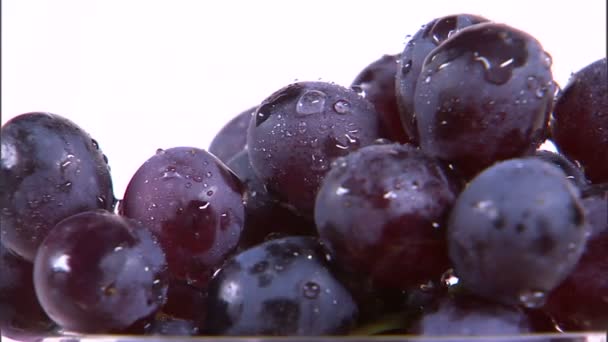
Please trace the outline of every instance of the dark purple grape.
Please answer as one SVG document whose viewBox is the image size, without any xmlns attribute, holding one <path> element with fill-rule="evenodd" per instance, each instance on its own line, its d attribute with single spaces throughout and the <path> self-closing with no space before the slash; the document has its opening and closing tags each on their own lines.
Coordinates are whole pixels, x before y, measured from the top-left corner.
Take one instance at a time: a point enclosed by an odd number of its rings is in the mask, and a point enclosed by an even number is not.
<svg viewBox="0 0 608 342">
<path fill-rule="evenodd" d="M 0 195 L 2 244 L 26 260 L 33 261 L 38 247 L 53 226 L 61 220 L 74 214 L 93 209 L 113 210 L 114 200 L 110 172 L 106 157 L 102 153 L 96 141 L 74 123 L 60 116 L 47 113 L 27 113 L 16 117 L 5 123 L 0 132 L 1 140 Z"/>
<path fill-rule="evenodd" d="M 561 169 L 565 173 L 567 178 L 575 185 L 580 189 L 584 189 L 588 185 L 588 181 L 585 176 L 584 172 L 576 164 L 572 162 L 566 157 L 560 154 L 545 150 L 537 150 L 534 155 L 534 157 L 539 159 L 553 164 Z"/>
<path fill-rule="evenodd" d="M 514 306 L 508 306 L 469 296 L 460 296 L 452 297 L 444 296 L 437 304 L 427 307 L 421 317 L 415 321 L 409 331 L 410 334 L 429 336 L 490 336 L 530 334 L 536 332 L 532 319 L 522 310 Z"/>
<path fill-rule="evenodd" d="M 457 195 L 458 186 L 445 167 L 415 148 L 407 145 L 392 144 L 367 146 L 336 160 L 323 182 L 317 197 L 315 211 L 315 221 L 320 236 L 334 254 L 337 262 L 341 267 L 366 275 L 383 286 L 403 289 L 425 283 L 430 279 L 437 278 L 449 268 L 444 222 Z"/>
<path fill-rule="evenodd" d="M 40 332 L 49 330 L 53 325 L 51 321 L 41 307 L 37 299 L 34 287 L 33 278 L 33 264 L 13 254 L 0 243 L 0 330 L 19 330 L 36 331 Z"/>
<path fill-rule="evenodd" d="M 572 75 L 568 84 L 559 95 L 555 105 L 551 126 L 553 139 L 559 150 L 573 160 L 580 162 L 583 166 L 587 177 L 594 183 L 608 182 L 608 83 L 607 60 L 605 56 Z"/>
<path fill-rule="evenodd" d="M 400 114 L 402 126 L 413 144 L 419 143 L 416 115 L 414 108 L 414 96 L 417 80 L 422 69 L 424 60 L 430 52 L 459 30 L 472 25 L 488 21 L 485 18 L 469 14 L 461 14 L 447 16 L 435 19 L 423 26 L 408 42 L 399 60 L 400 69 L 396 73 L 395 81 L 396 91 L 396 100 Z"/>
<path fill-rule="evenodd" d="M 583 251 L 589 230 L 581 204 L 578 189 L 567 180 L 564 173 L 554 165 L 532 158 L 524 158 L 500 162 L 487 169 L 474 178 L 459 196 L 452 210 L 448 226 L 448 244 L 450 256 L 457 274 L 464 287 L 476 295 L 509 305 L 520 304 L 527 307 L 538 307 L 544 304 L 547 294 L 564 280 L 577 263 Z"/>
<path fill-rule="evenodd" d="M 251 121 L 248 133 L 248 144 L 251 163 L 256 173 L 271 192 L 278 195 L 280 199 L 293 207 L 303 215 L 311 219 L 314 206 L 314 200 L 322 179 L 329 169 L 330 162 L 337 157 L 343 156 L 360 147 L 370 144 L 381 137 L 379 118 L 371 103 L 352 90 L 334 84 L 318 82 L 301 82 L 289 85 L 276 92 L 261 103 Z"/>
<path fill-rule="evenodd" d="M 586 248 L 576 267 L 565 281 L 550 294 L 545 307 L 546 311 L 566 330 L 600 331 L 608 329 L 608 183 L 594 185 L 584 194 L 583 203 L 589 222 L 592 227 L 592 234 L 587 242 Z"/>
<path fill-rule="evenodd" d="M 233 118 L 216 134 L 211 143 L 208 151 L 214 155 L 223 162 L 226 163 L 238 153 L 246 147 L 247 131 L 252 116 L 256 108 L 252 107 Z"/>
<path fill-rule="evenodd" d="M 34 264 L 34 284 L 39 301 L 48 315 L 65 330 L 88 333 L 105 333 L 123 330 L 139 320 L 154 314 L 164 303 L 167 290 L 167 267 L 165 257 L 149 231 L 145 228 L 136 226 L 136 222 L 100 209 L 77 214 L 59 222 L 48 235 L 41 245 Z"/>
<path fill-rule="evenodd" d="M 189 147 L 178 147 L 165 150 L 160 150 L 140 167 L 128 184 L 121 206 L 121 214 L 140 221 L 154 233 L 167 257 L 170 272 L 174 279 L 182 279 L 203 288 L 217 267 L 235 248 L 239 240 L 244 221 L 243 187 L 238 178 L 218 159 L 206 151 Z"/>
<path fill-rule="evenodd" d="M 246 214 L 245 225 L 243 229 L 239 243 L 239 249 L 245 249 L 263 242 L 268 239 L 284 236 L 299 235 L 316 235 L 316 230 L 313 223 L 302 217 L 297 215 L 287 208 L 283 206 L 271 195 L 255 173 L 250 163 L 248 151 L 242 150 L 226 164 L 239 178 L 245 186 L 246 190 L 245 195 L 245 210 Z"/>
<path fill-rule="evenodd" d="M 329 335 L 346 333 L 357 319 L 357 307 L 348 291 L 337 281 L 329 270 L 324 250 L 316 238 L 308 237 L 289 237 L 269 241 L 242 252 L 229 260 L 212 280 L 209 289 L 209 313 L 206 328 L 211 334 L 235 335 Z"/>
<path fill-rule="evenodd" d="M 550 69 L 551 59 L 538 42 L 528 34 L 505 25 L 492 23 L 483 23 L 468 27 L 453 35 L 427 56 L 416 84 L 414 103 L 421 148 L 432 156 L 451 162 L 469 178 L 497 161 L 532 154 L 545 139 L 555 86 Z"/>
<path fill-rule="evenodd" d="M 407 143 L 409 139 L 403 128 L 397 105 L 395 91 L 395 78 L 396 74 L 399 69 L 399 62 L 400 55 L 384 55 L 378 60 L 372 63 L 362 70 L 352 83 L 351 88 L 362 91 L 364 97 L 372 103 L 376 109 L 380 117 L 382 130 L 384 136 L 396 142 Z"/>
</svg>

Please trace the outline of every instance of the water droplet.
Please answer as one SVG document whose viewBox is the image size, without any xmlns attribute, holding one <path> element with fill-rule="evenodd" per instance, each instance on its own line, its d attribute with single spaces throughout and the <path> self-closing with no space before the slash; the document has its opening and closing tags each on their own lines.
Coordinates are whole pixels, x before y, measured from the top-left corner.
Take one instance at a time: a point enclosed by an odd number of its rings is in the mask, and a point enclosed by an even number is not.
<svg viewBox="0 0 608 342">
<path fill-rule="evenodd" d="M 203 210 L 208 208 L 210 204 L 209 202 L 202 202 L 202 203 L 199 207 L 198 205 L 198 209 Z"/>
<path fill-rule="evenodd" d="M 98 142 L 95 139 L 91 139 L 91 142 L 95 149 L 99 150 L 99 146 Z"/>
<path fill-rule="evenodd" d="M 316 299 L 319 295 L 321 291 L 320 290 L 320 286 L 316 283 L 312 282 L 308 282 L 304 284 L 303 289 L 303 294 L 305 298 L 310 299 Z"/>
<path fill-rule="evenodd" d="M 298 124 L 298 125 L 297 129 L 300 134 L 302 134 L 306 133 L 307 129 L 307 125 L 306 122 L 302 121 L 301 120 Z"/>
<path fill-rule="evenodd" d="M 106 203 L 106 199 L 102 196 L 98 196 L 97 199 L 98 204 L 100 208 L 105 208 Z"/>
<path fill-rule="evenodd" d="M 411 70 L 412 66 L 412 60 L 407 60 L 403 65 L 401 69 L 402 74 L 406 74 Z"/>
<path fill-rule="evenodd" d="M 525 291 L 520 294 L 519 299 L 520 303 L 524 306 L 528 308 L 538 308 L 544 305 L 546 298 L 546 293 L 543 291 L 532 290 L 528 291 Z"/>
<path fill-rule="evenodd" d="M 188 189 L 192 187 L 192 183 L 191 182 L 187 182 L 185 185 L 185 189 L 186 188 Z"/>
<path fill-rule="evenodd" d="M 208 196 L 212 196 L 214 194 L 213 190 L 208 190 L 210 191 L 207 191 L 206 195 Z"/>
<path fill-rule="evenodd" d="M 161 155 L 165 153 L 164 149 L 160 148 L 159 147 L 156 151 L 157 156 L 158 155 Z"/>
<path fill-rule="evenodd" d="M 431 76 L 427 76 L 424 80 L 424 83 L 430 83 L 431 79 Z"/>
<path fill-rule="evenodd" d="M 499 214 L 498 208 L 495 205 L 493 201 L 489 200 L 483 200 L 485 201 L 480 201 L 474 204 L 474 209 L 478 211 L 486 216 L 491 220 L 495 220 L 498 218 Z"/>
<path fill-rule="evenodd" d="M 551 68 L 552 64 L 552 56 L 546 52 L 544 52 L 545 56 L 544 55 L 543 62 L 544 66 L 548 69 Z"/>
<path fill-rule="evenodd" d="M 383 198 L 386 199 L 392 199 L 397 198 L 397 194 L 393 191 L 389 191 L 385 193 L 384 192 Z"/>
<path fill-rule="evenodd" d="M 338 196 L 341 196 L 349 193 L 349 189 L 339 186 L 336 190 L 335 194 Z"/>
<path fill-rule="evenodd" d="M 296 105 L 296 112 L 301 115 L 308 115 L 322 112 L 325 106 L 326 94 L 320 91 L 316 90 L 309 90 L 300 96 L 300 97 Z"/>
<path fill-rule="evenodd" d="M 459 279 L 455 274 L 454 270 L 451 268 L 444 272 L 441 277 L 440 280 L 445 286 L 449 287 L 458 284 L 459 280 Z"/>
<path fill-rule="evenodd" d="M 440 224 L 436 222 L 432 222 L 432 224 L 431 224 L 433 228 L 437 229 L 440 228 Z"/>
<path fill-rule="evenodd" d="M 71 165 L 72 161 L 71 159 L 75 158 L 74 157 L 74 155 L 70 154 L 69 153 L 66 157 L 66 159 L 60 163 L 60 167 L 63 172 L 69 165 Z"/>
<path fill-rule="evenodd" d="M 58 185 L 57 186 L 58 189 L 63 192 L 67 192 L 71 190 L 72 183 L 71 181 L 67 181 L 63 183 Z"/>
<path fill-rule="evenodd" d="M 350 112 L 351 108 L 351 104 L 348 102 L 344 100 L 338 100 L 334 105 L 333 107 L 335 111 L 339 114 L 346 114 Z"/>
<path fill-rule="evenodd" d="M 202 182 L 203 178 L 200 176 L 196 175 L 191 178 L 194 180 L 194 181 L 199 183 Z"/>
<path fill-rule="evenodd" d="M 212 173 L 211 172 L 207 172 L 206 174 L 207 178 L 208 178 L 212 177 Z"/>
<path fill-rule="evenodd" d="M 265 271 L 268 267 L 268 262 L 266 261 L 260 261 L 254 265 L 252 269 L 252 273 L 261 273 Z"/>
</svg>

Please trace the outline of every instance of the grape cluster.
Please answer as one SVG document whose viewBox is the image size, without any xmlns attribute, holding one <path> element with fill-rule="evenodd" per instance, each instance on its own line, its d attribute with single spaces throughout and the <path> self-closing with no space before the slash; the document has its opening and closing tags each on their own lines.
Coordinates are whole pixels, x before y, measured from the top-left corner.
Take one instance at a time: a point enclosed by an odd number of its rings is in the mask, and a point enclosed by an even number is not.
<svg viewBox="0 0 608 342">
<path fill-rule="evenodd" d="M 208 151 L 191 145 L 159 149 L 135 172 L 119 201 L 114 195 L 108 161 L 97 142 L 71 120 L 49 113 L 27 113 L 10 120 L 1 129 L 0 200 L 1 230 L 0 325 L 4 331 L 141 334 L 146 335 L 346 335 L 350 334 L 505 335 L 608 329 L 608 86 L 606 57 L 578 71 L 560 92 L 551 72 L 551 57 L 534 37 L 520 30 L 476 15 L 460 14 L 433 19 L 421 28 L 399 54 L 387 54 L 360 72 L 349 87 L 323 82 L 298 82 L 287 85 L 232 119 L 214 138 Z M 548 137 L 559 152 L 538 150 Z"/>
</svg>

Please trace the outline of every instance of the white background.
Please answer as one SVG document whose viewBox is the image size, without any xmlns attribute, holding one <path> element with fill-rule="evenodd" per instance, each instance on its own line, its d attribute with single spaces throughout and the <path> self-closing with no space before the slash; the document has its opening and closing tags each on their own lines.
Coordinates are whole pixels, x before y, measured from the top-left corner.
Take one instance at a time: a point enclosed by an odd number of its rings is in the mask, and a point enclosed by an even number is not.
<svg viewBox="0 0 608 342">
<path fill-rule="evenodd" d="M 332 81 L 347 86 L 363 67 L 386 53 L 399 53 L 403 48 L 408 34 L 414 34 L 420 26 L 434 18 L 454 13 L 472 13 L 519 28 L 535 36 L 552 56 L 554 77 L 563 87 L 571 73 L 604 56 L 606 49 L 606 0 L 551 1 L 421 1 L 275 1 L 265 0 L 245 1 L 61 0 L 2 0 L 2 124 L 18 114 L 34 111 L 47 111 L 65 116 L 77 123 L 94 137 L 109 158 L 113 173 L 116 197 L 121 198 L 128 181 L 137 168 L 160 147 L 191 146 L 206 148 L 217 131 L 236 114 L 260 102 L 271 93 L 296 79 Z"/>
</svg>

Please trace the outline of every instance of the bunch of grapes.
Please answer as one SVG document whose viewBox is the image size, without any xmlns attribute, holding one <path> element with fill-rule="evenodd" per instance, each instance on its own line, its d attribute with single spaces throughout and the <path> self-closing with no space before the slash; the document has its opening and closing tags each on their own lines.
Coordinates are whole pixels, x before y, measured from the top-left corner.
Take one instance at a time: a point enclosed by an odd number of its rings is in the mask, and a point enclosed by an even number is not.
<svg viewBox="0 0 608 342">
<path fill-rule="evenodd" d="M 435 19 L 420 28 L 400 54 L 383 56 L 359 73 L 349 87 L 319 81 L 291 83 L 235 117 L 217 134 L 208 150 L 188 145 L 157 150 L 134 174 L 120 199 L 115 198 L 108 160 L 95 140 L 70 119 L 47 113 L 27 113 L 10 120 L 1 128 L 1 233 L 0 322 L 3 330 L 45 333 L 102 333 L 157 335 L 353 335 L 394 334 L 439 335 L 501 335 L 600 330 L 608 329 L 608 82 L 606 57 L 576 72 L 562 90 L 552 78 L 550 57 L 535 38 L 515 28 L 474 15 L 460 14 Z M 538 149 L 548 139 L 557 147 L 558 153 Z"/>
</svg>

